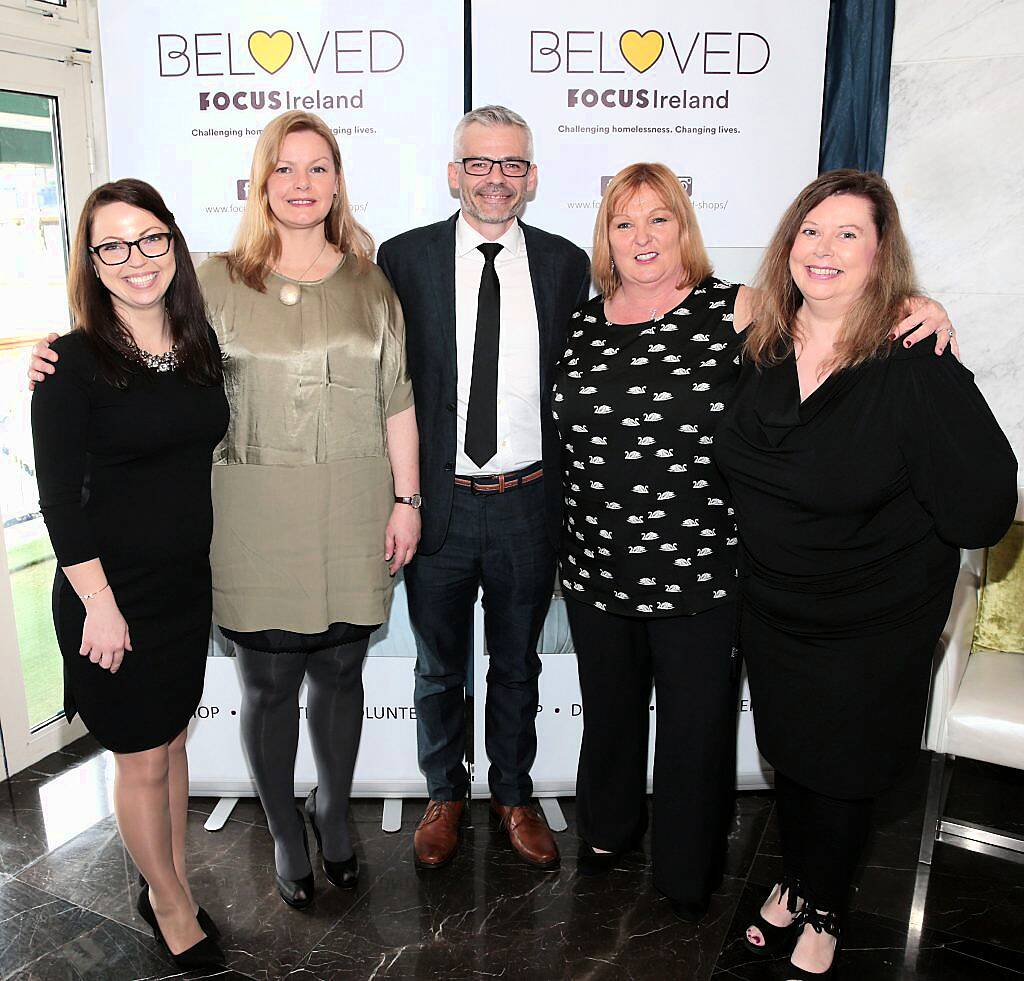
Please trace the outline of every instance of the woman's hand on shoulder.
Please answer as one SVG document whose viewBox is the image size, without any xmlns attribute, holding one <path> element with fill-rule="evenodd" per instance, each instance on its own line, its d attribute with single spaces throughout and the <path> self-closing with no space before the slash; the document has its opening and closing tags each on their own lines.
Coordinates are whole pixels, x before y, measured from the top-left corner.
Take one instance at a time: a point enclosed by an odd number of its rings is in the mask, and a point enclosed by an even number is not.
<svg viewBox="0 0 1024 981">
<path fill-rule="evenodd" d="M 396 502 L 386 527 L 385 538 L 385 560 L 388 564 L 389 573 L 392 577 L 403 567 L 411 562 L 416 552 L 421 532 L 421 518 L 419 510 L 406 504 Z"/>
<path fill-rule="evenodd" d="M 30 364 L 27 373 L 29 391 L 33 391 L 36 384 L 45 381 L 48 374 L 53 374 L 55 370 L 54 365 L 59 358 L 58 354 L 52 349 L 51 344 L 61 335 L 52 332 L 32 347 Z"/>
<path fill-rule="evenodd" d="M 955 330 L 944 307 L 935 301 L 923 296 L 912 296 L 906 302 L 906 315 L 894 328 L 890 335 L 890 339 L 895 340 L 902 338 L 901 342 L 905 347 L 909 347 L 926 338 L 935 335 L 935 354 L 940 356 L 948 345 L 955 357 L 960 360 L 960 351 Z"/>
<path fill-rule="evenodd" d="M 111 590 L 107 589 L 85 602 L 86 614 L 80 654 L 112 674 L 117 672 L 121 665 L 125 651 L 132 651 L 128 626 L 121 613 Z"/>
</svg>

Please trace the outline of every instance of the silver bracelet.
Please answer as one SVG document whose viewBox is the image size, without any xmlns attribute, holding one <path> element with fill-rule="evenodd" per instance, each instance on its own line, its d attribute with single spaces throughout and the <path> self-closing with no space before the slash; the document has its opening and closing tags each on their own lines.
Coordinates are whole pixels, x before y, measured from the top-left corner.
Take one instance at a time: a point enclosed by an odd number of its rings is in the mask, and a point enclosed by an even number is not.
<svg viewBox="0 0 1024 981">
<path fill-rule="evenodd" d="M 98 590 L 84 595 L 79 596 L 80 600 L 84 602 L 93 598 L 109 588 L 109 582 Z"/>
</svg>

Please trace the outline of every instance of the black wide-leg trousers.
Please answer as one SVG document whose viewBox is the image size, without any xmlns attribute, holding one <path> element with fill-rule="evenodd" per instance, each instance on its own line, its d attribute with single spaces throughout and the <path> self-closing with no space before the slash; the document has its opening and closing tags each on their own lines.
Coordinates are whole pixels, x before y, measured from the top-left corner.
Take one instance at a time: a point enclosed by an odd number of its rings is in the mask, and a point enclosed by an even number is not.
<svg viewBox="0 0 1024 981">
<path fill-rule="evenodd" d="M 733 652 L 736 634 L 736 606 L 731 602 L 691 616 L 656 618 L 622 617 L 567 597 L 567 607 L 581 682 L 584 728 L 577 783 L 577 818 L 580 837 L 593 847 L 616 852 L 635 846 L 647 828 L 647 766 L 652 684 L 657 698 L 655 745 L 652 853 L 655 885 L 666 896 L 684 903 L 703 903 L 715 888 L 721 873 L 735 786 L 736 695 Z"/>
</svg>

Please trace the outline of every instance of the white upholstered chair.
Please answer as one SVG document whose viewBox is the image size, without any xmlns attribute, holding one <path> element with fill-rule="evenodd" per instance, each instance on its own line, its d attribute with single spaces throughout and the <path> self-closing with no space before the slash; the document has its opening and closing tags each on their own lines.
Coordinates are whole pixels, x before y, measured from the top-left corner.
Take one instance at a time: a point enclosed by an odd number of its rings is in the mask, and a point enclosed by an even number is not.
<svg viewBox="0 0 1024 981">
<path fill-rule="evenodd" d="M 985 551 L 966 552 L 950 614 L 936 656 L 925 735 L 925 748 L 933 751 L 930 778 L 919 862 L 930 866 L 935 841 L 1009 858 L 1024 852 L 1024 838 L 1002 830 L 943 816 L 954 757 L 964 757 L 1024 770 L 1024 651 L 1012 653 L 972 649 Z M 1019 490 L 1016 520 L 1024 520 L 1024 498 Z"/>
</svg>

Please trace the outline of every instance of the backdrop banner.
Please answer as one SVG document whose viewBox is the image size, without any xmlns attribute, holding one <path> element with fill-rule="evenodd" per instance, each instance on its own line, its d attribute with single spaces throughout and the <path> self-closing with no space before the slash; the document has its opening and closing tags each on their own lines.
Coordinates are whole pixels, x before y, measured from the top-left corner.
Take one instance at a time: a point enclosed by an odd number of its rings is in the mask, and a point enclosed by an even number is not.
<svg viewBox="0 0 1024 981">
<path fill-rule="evenodd" d="M 140 177 L 157 187 L 175 213 L 193 251 L 221 251 L 230 244 L 247 196 L 251 154 L 263 126 L 281 112 L 297 108 L 318 114 L 332 127 L 340 145 L 354 215 L 381 241 L 408 228 L 438 219 L 454 210 L 444 177 L 452 130 L 463 109 L 463 5 L 451 2 L 449 16 L 439 16 L 435 6 L 390 0 L 359 6 L 339 0 L 316 0 L 284 6 L 264 0 L 210 4 L 207 0 L 100 0 L 99 17 L 111 178 Z"/>
<path fill-rule="evenodd" d="M 605 184 L 620 168 L 637 161 L 661 161 L 675 171 L 691 196 L 706 244 L 713 247 L 765 246 L 782 212 L 799 189 L 816 175 L 829 4 L 823 0 L 790 0 L 785 4 L 754 0 L 721 0 L 712 4 L 683 4 L 661 0 L 646 4 L 641 17 L 618 0 L 522 0 L 511 9 L 499 0 L 477 0 L 472 7 L 473 103 L 498 102 L 522 113 L 533 129 L 541 186 L 529 207 L 527 221 L 566 236 L 582 247 L 590 247 L 595 216 Z"/>
<path fill-rule="evenodd" d="M 263 0 L 222 3 L 99 0 L 102 57 L 112 177 L 139 176 L 162 191 L 196 252 L 226 249 L 244 206 L 251 154 L 263 125 L 285 109 L 307 109 L 323 117 L 339 137 L 353 209 L 378 242 L 406 229 L 437 220 L 455 209 L 445 179 L 452 130 L 463 110 L 463 5 L 453 2 L 443 7 L 390 0 L 359 8 L 334 0 L 294 4 L 286 11 Z M 788 199 L 816 172 L 828 5 L 820 0 L 795 0 L 785 5 L 729 0 L 695 9 L 659 1 L 647 7 L 642 25 L 609 0 L 566 0 L 556 5 L 523 0 L 513 8 L 488 0 L 473 3 L 473 103 L 503 102 L 525 115 L 534 130 L 543 186 L 526 219 L 589 247 L 595 213 L 606 179 L 628 162 L 644 159 L 668 162 L 691 194 L 709 246 L 763 246 Z M 365 669 L 364 727 L 353 792 L 365 796 L 426 796 L 425 782 L 417 764 L 413 697 L 415 648 L 402 582 L 398 582 L 390 622 L 373 637 Z M 544 630 L 536 785 L 542 795 L 573 794 L 582 721 L 576 666 L 562 601 L 556 596 Z M 250 794 L 254 791 L 239 734 L 240 689 L 234 658 L 215 631 L 204 696 L 190 734 L 191 790 L 203 794 Z M 486 674 L 482 607 L 477 603 L 471 677 L 476 684 L 474 793 L 487 793 L 483 706 Z M 763 786 L 768 771 L 757 753 L 745 689 L 739 712 L 738 785 Z M 305 791 L 317 778 L 304 725 L 295 769 L 297 790 Z"/>
</svg>

